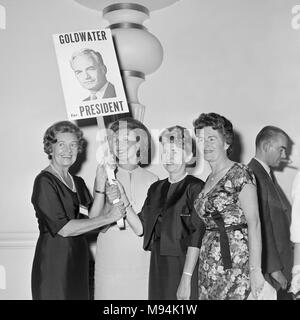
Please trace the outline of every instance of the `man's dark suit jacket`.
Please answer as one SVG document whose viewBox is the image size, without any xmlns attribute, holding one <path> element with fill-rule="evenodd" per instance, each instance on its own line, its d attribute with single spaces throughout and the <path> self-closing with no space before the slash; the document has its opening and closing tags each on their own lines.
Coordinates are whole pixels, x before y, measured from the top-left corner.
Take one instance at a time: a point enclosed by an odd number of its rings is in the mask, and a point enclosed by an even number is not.
<svg viewBox="0 0 300 320">
<path fill-rule="evenodd" d="M 108 85 L 104 93 L 103 98 L 104 99 L 108 98 L 112 98 L 116 97 L 116 94 L 114 86 L 112 83 L 108 82 Z M 86 98 L 82 101 L 90 101 L 91 99 L 90 95 L 89 97 Z"/>
<path fill-rule="evenodd" d="M 291 206 L 277 182 L 274 183 L 269 175 L 264 168 L 256 159 L 252 159 L 249 164 L 256 178 L 260 217 L 262 237 L 262 271 L 266 279 L 277 291 L 280 287 L 279 283 L 272 278 L 270 274 L 274 271 L 281 270 L 289 282 L 291 278 L 291 273 L 293 258 L 292 246 L 290 240 L 290 230 L 289 232 L 290 222 Z"/>
</svg>

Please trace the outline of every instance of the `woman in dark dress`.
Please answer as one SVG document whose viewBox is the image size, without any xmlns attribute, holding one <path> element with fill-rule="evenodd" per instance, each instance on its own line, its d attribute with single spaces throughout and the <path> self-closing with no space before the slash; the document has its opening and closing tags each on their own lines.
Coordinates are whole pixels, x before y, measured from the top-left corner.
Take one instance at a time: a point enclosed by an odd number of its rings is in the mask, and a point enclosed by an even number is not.
<svg viewBox="0 0 300 320">
<path fill-rule="evenodd" d="M 197 299 L 197 267 L 194 273 L 185 268 L 186 255 L 199 255 L 199 249 L 203 232 L 203 226 L 193 207 L 193 203 L 203 186 L 203 181 L 186 173 L 186 164 L 192 159 L 192 139 L 187 130 L 179 126 L 174 126 L 163 131 L 160 137 L 162 148 L 162 159 L 164 167 L 169 172 L 169 177 L 154 183 L 150 186 L 145 202 L 141 211 L 137 217 L 129 202 L 123 188 L 119 182 L 119 186 L 122 200 L 126 209 L 126 218 L 136 234 L 140 235 L 144 234 L 144 250 L 151 250 L 151 255 L 149 277 L 149 300 Z M 190 291 L 182 295 L 182 290 L 178 291 L 179 284 L 190 288 Z"/>
<path fill-rule="evenodd" d="M 32 201 L 38 221 L 40 233 L 36 247 L 32 270 L 32 293 L 33 299 L 41 300 L 48 299 L 66 300 L 73 299 L 89 299 L 88 275 L 89 250 L 84 233 L 115 221 L 122 217 L 124 210 L 122 203 L 116 204 L 109 213 L 88 219 L 80 219 L 80 210 L 87 210 L 91 212 L 103 210 L 104 204 L 106 173 L 99 165 L 95 181 L 96 190 L 95 199 L 93 200 L 82 178 L 70 174 L 69 169 L 76 160 L 78 153 L 82 151 L 84 139 L 82 131 L 69 121 L 61 121 L 48 128 L 44 136 L 44 149 L 50 160 L 50 165 L 46 168 L 36 177 L 33 188 Z"/>
</svg>

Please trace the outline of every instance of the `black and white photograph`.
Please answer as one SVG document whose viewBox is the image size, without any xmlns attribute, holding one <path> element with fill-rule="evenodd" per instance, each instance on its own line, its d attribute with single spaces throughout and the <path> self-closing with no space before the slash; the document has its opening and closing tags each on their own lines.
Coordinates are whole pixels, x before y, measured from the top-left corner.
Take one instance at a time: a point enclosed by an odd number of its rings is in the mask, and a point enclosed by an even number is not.
<svg viewBox="0 0 300 320">
<path fill-rule="evenodd" d="M 300 0 L 134 0 L 0 0 L 0 86 L 2 151 L 1 155 L 0 212 L 0 300 L 39 300 L 90 301 L 97 310 L 98 318 L 162 316 L 171 315 L 202 317 L 203 308 L 216 309 L 202 301 L 236 300 L 234 307 L 228 302 L 229 311 L 242 302 L 259 304 L 273 300 L 272 306 L 280 306 L 279 299 L 293 304 L 300 296 Z M 257 309 L 244 305 L 251 312 Z"/>
</svg>

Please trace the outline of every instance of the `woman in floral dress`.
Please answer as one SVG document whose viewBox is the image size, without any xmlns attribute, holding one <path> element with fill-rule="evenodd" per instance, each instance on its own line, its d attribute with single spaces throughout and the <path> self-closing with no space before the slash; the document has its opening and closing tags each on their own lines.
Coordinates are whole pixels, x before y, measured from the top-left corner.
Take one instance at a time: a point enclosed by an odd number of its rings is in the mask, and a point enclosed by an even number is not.
<svg viewBox="0 0 300 320">
<path fill-rule="evenodd" d="M 210 164 L 211 172 L 207 179 L 204 187 L 194 204 L 196 210 L 199 216 L 206 224 L 206 231 L 202 241 L 199 260 L 199 300 L 242 300 L 247 298 L 251 291 L 256 299 L 263 286 L 264 280 L 261 270 L 261 238 L 255 179 L 249 168 L 245 165 L 231 161 L 228 157 L 233 141 L 233 131 L 231 122 L 225 118 L 214 113 L 200 115 L 194 122 L 195 131 L 198 142 L 203 149 L 205 159 Z"/>
</svg>

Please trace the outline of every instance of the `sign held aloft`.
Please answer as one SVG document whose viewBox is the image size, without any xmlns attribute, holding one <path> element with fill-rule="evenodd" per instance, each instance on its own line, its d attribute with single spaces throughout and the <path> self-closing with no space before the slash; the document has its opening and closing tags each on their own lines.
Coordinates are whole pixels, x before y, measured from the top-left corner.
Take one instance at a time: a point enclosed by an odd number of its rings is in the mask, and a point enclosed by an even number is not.
<svg viewBox="0 0 300 320">
<path fill-rule="evenodd" d="M 74 120 L 119 114 L 128 112 L 128 106 L 118 63 L 116 54 L 110 29 L 103 29 L 99 30 L 90 30 L 64 33 L 52 35 L 53 37 L 61 81 L 64 94 L 67 112 L 69 120 Z"/>
</svg>

